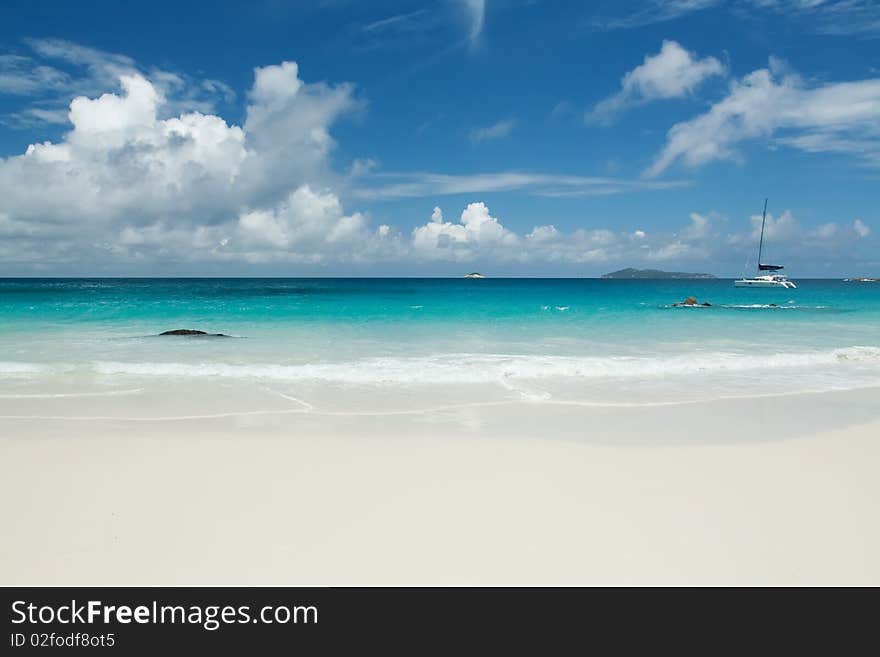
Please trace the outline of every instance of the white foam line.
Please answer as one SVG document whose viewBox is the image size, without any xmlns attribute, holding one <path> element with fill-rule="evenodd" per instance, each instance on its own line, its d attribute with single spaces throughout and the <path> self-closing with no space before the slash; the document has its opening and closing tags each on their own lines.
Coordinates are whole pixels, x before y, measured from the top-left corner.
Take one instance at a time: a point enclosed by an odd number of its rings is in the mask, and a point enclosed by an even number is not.
<svg viewBox="0 0 880 657">
<path fill-rule="evenodd" d="M 139 417 L 125 416 L 72 416 L 8 415 L 0 416 L 0 419 L 21 420 L 47 420 L 70 421 L 118 421 L 141 422 L 154 422 L 188 420 L 222 419 L 233 417 L 261 415 L 268 415 L 305 414 L 309 411 L 301 410 L 284 409 L 280 410 L 241 411 L 212 414 L 176 416 Z"/>
<path fill-rule="evenodd" d="M 543 400 L 537 401 L 509 400 L 455 404 L 428 408 L 391 411 L 326 411 L 285 409 L 271 410 L 237 411 L 222 413 L 194 415 L 145 417 L 107 416 L 54 416 L 32 415 L 0 415 L 0 420 L 31 420 L 155 422 L 212 419 L 221 419 L 233 417 L 268 415 L 309 415 L 327 417 L 369 417 L 400 416 L 426 414 L 468 408 L 507 406 L 521 404 L 580 407 L 611 408 L 625 408 L 660 407 L 690 405 L 718 401 L 783 397 L 840 392 L 862 389 L 880 388 L 875 384 L 866 386 L 829 390 L 813 390 L 790 392 L 771 393 L 759 395 L 725 396 L 706 399 L 696 399 L 656 402 L 593 402 L 570 400 Z"/>
<path fill-rule="evenodd" d="M 385 385 L 444 383 L 495 383 L 508 378 L 515 380 L 544 380 L 555 377 L 588 379 L 681 376 L 706 372 L 733 373 L 785 368 L 793 371 L 813 367 L 834 367 L 847 363 L 880 366 L 880 347 L 854 346 L 827 351 L 766 354 L 748 354 L 722 352 L 711 354 L 672 355 L 663 357 L 598 357 L 510 355 L 494 354 L 455 354 L 408 358 L 378 358 L 346 363 L 313 363 L 296 365 L 254 364 L 249 365 L 164 363 L 132 363 L 98 362 L 93 365 L 99 374 L 186 377 L 220 377 L 258 379 L 265 381 L 313 381 Z"/>
<path fill-rule="evenodd" d="M 66 398 L 94 397 L 111 396 L 117 396 L 133 394 L 137 394 L 143 391 L 142 387 L 134 389 L 116 391 L 100 392 L 68 393 L 44 393 L 22 394 L 0 394 L 0 399 L 43 399 Z"/>
<path fill-rule="evenodd" d="M 264 386 L 263 389 L 271 393 L 279 396 L 286 400 L 295 402 L 303 407 L 308 410 L 314 410 L 315 407 L 310 403 L 282 392 Z"/>
<path fill-rule="evenodd" d="M 388 411 L 326 411 L 283 409 L 229 412 L 213 414 L 145 417 L 119 416 L 57 416 L 35 415 L 1 415 L 0 419 L 19 420 L 97 421 L 113 421 L 154 422 L 184 420 L 220 419 L 232 417 L 264 415 L 310 415 L 326 417 L 372 417 L 399 416 L 425 414 L 468 408 L 486 407 L 533 403 L 542 404 L 572 406 L 635 406 L 639 404 L 613 404 L 567 401 L 553 401 L 531 402 L 520 400 L 504 400 L 506 401 L 466 403 L 429 408 Z M 645 406 L 658 405 L 674 405 L 697 402 L 695 400 L 680 402 L 668 402 L 646 403 Z"/>
</svg>

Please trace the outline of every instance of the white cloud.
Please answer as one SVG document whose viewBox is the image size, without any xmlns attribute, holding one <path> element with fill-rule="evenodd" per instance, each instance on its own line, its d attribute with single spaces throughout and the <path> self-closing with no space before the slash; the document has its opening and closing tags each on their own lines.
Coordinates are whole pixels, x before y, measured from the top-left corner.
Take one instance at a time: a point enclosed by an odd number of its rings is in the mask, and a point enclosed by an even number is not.
<svg viewBox="0 0 880 657">
<path fill-rule="evenodd" d="M 432 172 L 378 172 L 363 179 L 364 186 L 354 189 L 351 193 L 356 197 L 366 199 L 391 199 L 499 192 L 521 190 L 535 195 L 552 197 L 609 195 L 632 191 L 674 189 L 689 185 L 687 181 L 665 181 L 633 180 L 605 177 L 564 175 L 509 171 L 462 175 L 445 174 Z"/>
<path fill-rule="evenodd" d="M 159 86 L 135 72 L 119 76 L 120 90 L 93 98 L 81 96 L 70 101 L 69 118 L 72 128 L 61 141 L 31 144 L 23 155 L 0 160 L 0 213 L 9 218 L 0 228 L 2 234 L 25 225 L 44 243 L 31 245 L 35 260 L 48 260 L 78 252 L 83 260 L 100 252 L 117 256 L 179 257 L 185 260 L 218 257 L 258 261 L 257 251 L 276 251 L 272 258 L 319 259 L 351 248 L 353 239 L 366 236 L 366 220 L 363 214 L 345 214 L 335 193 L 315 191 L 334 179 L 327 160 L 334 143 L 328 128 L 340 115 L 355 105 L 349 85 L 303 84 L 293 62 L 257 69 L 243 128 L 228 124 L 219 116 L 194 111 L 160 119 L 166 99 Z M 19 261 L 30 250 L 21 248 L 15 255 Z"/>
<path fill-rule="evenodd" d="M 621 81 L 621 88 L 619 92 L 599 102 L 587 116 L 587 120 L 607 123 L 613 119 L 616 114 L 628 107 L 642 104 L 655 100 L 679 98 L 692 94 L 697 87 L 708 78 L 723 75 L 726 69 L 719 60 L 713 57 L 698 58 L 695 54 L 688 51 L 675 41 L 664 40 L 661 49 L 657 54 L 646 56 L 642 64 L 625 74 Z"/>
<path fill-rule="evenodd" d="M 710 218 L 706 215 L 695 212 L 691 212 L 689 216 L 692 224 L 685 230 L 685 236 L 690 239 L 701 239 L 708 236 L 710 229 Z"/>
<path fill-rule="evenodd" d="M 843 35 L 869 35 L 880 31 L 880 5 L 874 0 L 750 0 L 754 8 L 774 11 L 792 20 L 797 20 L 804 29 L 822 34 Z"/>
<path fill-rule="evenodd" d="M 699 11 L 715 8 L 727 8 L 728 12 L 721 20 L 735 20 L 743 17 L 762 18 L 769 12 L 776 13 L 807 31 L 823 34 L 844 35 L 870 35 L 880 32 L 880 8 L 875 0 L 642 0 L 635 2 L 608 4 L 616 9 L 620 6 L 633 9 L 627 13 L 593 18 L 593 28 L 606 30 L 635 28 L 682 18 Z"/>
<path fill-rule="evenodd" d="M 757 242 L 760 236 L 762 221 L 764 224 L 764 234 L 765 240 L 780 241 L 790 238 L 794 238 L 800 233 L 801 229 L 790 210 L 787 210 L 777 217 L 770 213 L 766 214 L 766 221 L 764 221 L 762 215 L 757 214 L 749 216 L 752 228 L 750 238 L 753 241 Z"/>
<path fill-rule="evenodd" d="M 0 93 L 19 95 L 30 95 L 45 89 L 57 88 L 68 84 L 69 78 L 65 73 L 52 67 L 38 64 L 28 57 L 10 54 L 0 55 Z"/>
<path fill-rule="evenodd" d="M 406 245 L 396 254 L 405 260 L 414 256 L 425 260 L 482 263 L 512 263 L 518 267 L 543 266 L 554 263 L 560 266 L 631 266 L 671 263 L 674 268 L 688 268 L 740 274 L 744 258 L 754 259 L 762 217 L 755 215 L 739 222 L 740 231 L 726 234 L 720 231 L 728 222 L 714 212 L 692 212 L 682 230 L 664 234 L 660 232 L 649 234 L 642 230 L 628 232 L 602 228 L 562 231 L 552 224 L 541 224 L 522 234 L 506 226 L 482 203 L 472 203 L 466 207 L 459 222 L 445 222 L 441 208 L 435 207 L 430 221 L 416 228 L 412 235 L 412 254 L 407 254 Z M 833 222 L 810 229 L 802 227 L 790 210 L 777 216 L 768 213 L 765 232 L 765 253 L 788 264 L 796 273 L 799 263 L 827 262 L 828 256 L 855 248 L 858 232 L 841 232 Z"/>
<path fill-rule="evenodd" d="M 445 222 L 440 207 L 435 207 L 429 222 L 414 229 L 412 235 L 413 246 L 416 252 L 428 258 L 437 259 L 465 260 L 473 258 L 478 252 L 485 256 L 491 254 L 493 250 L 510 248 L 516 245 L 519 239 L 516 235 L 502 226 L 498 220 L 490 215 L 488 207 L 482 202 L 470 203 L 461 214 L 460 223 Z"/>
<path fill-rule="evenodd" d="M 482 32 L 485 22 L 486 0 L 460 0 L 463 4 L 465 11 L 468 25 L 467 32 L 467 39 L 472 45 L 478 40 Z"/>
<path fill-rule="evenodd" d="M 356 260 L 362 247 L 374 237 L 368 230 L 366 217 L 359 213 L 345 215 L 338 198 L 330 192 L 316 192 L 305 184 L 290 193 L 283 201 L 272 207 L 244 211 L 237 218 L 211 225 L 178 226 L 162 221 L 142 226 L 127 226 L 121 231 L 117 249 L 130 254 L 173 257 L 191 257 L 215 260 L 254 263 L 282 262 L 321 263 L 329 258 Z M 388 226 L 378 228 L 375 236 L 385 237 L 389 234 Z"/>
<path fill-rule="evenodd" d="M 692 168 L 716 161 L 738 158 L 737 144 L 751 139 L 776 137 L 779 143 L 810 151 L 830 151 L 857 155 L 869 163 L 880 164 L 880 79 L 874 79 L 809 86 L 796 75 L 782 72 L 782 66 L 771 60 L 771 68 L 757 70 L 731 84 L 728 94 L 703 114 L 675 125 L 669 130 L 665 147 L 645 174 L 650 177 L 657 176 L 679 160 Z"/>
<path fill-rule="evenodd" d="M 427 9 L 418 9 L 413 11 L 404 13 L 396 14 L 372 21 L 366 24 L 361 26 L 360 30 L 365 33 L 371 34 L 376 33 L 380 33 L 384 34 L 390 31 L 394 31 L 411 32 L 417 30 L 423 22 Z"/>
<path fill-rule="evenodd" d="M 121 274 L 166 272 L 163 266 L 185 264 L 191 273 L 206 273 L 202 266 L 216 265 L 215 273 L 257 272 L 249 267 L 301 263 L 310 267 L 341 263 L 420 268 L 423 263 L 508 263 L 541 271 L 554 264 L 583 274 L 586 266 L 636 265 L 649 262 L 703 263 L 703 270 L 753 249 L 754 233 L 739 232 L 722 239 L 714 213 L 692 213 L 680 231 L 667 233 L 606 225 L 565 231 L 543 216 L 517 229 L 495 216 L 477 194 L 483 191 L 523 190 L 538 194 L 601 194 L 627 190 L 669 188 L 681 183 L 508 172 L 462 176 L 435 174 L 380 174 L 366 161 L 354 166 L 347 178 L 336 175 L 329 165 L 334 142 L 330 130 L 339 117 L 357 106 L 351 86 L 304 83 L 294 62 L 256 68 L 243 125 L 235 126 L 216 114 L 191 111 L 168 116 L 165 89 L 137 72 L 122 72 L 113 92 L 73 98 L 68 112 L 71 129 L 59 141 L 32 144 L 23 154 L 0 160 L 0 262 L 7 274 L 46 273 Z M 358 184 L 381 183 L 365 189 L 376 198 L 456 194 L 472 196 L 456 221 L 447 221 L 437 206 L 426 223 L 405 232 L 384 223 L 373 229 L 368 214 L 344 208 L 339 194 L 356 177 Z M 802 229 L 788 212 L 778 217 L 768 216 L 768 238 L 780 238 L 773 247 L 817 262 L 822 253 L 872 250 L 868 225 L 855 219 L 850 230 Z"/>
<path fill-rule="evenodd" d="M 679 240 L 673 240 L 656 246 L 656 247 L 649 249 L 644 256 L 650 261 L 666 261 L 679 260 L 688 257 L 692 258 L 695 254 L 693 245 Z M 705 253 L 699 257 L 705 257 Z"/>
<path fill-rule="evenodd" d="M 366 227 L 365 218 L 360 214 L 344 215 L 339 199 L 331 193 L 316 193 L 306 185 L 295 190 L 282 202 L 269 210 L 256 210 L 242 214 L 238 220 L 237 231 L 244 245 L 266 245 L 282 251 L 298 251 L 304 246 L 317 252 L 316 257 L 321 258 L 320 253 L 326 245 L 342 242 L 349 242 L 362 235 Z"/>
<path fill-rule="evenodd" d="M 255 69 L 255 80 L 250 95 L 255 104 L 250 108 L 248 112 L 265 113 L 276 111 L 296 96 L 303 84 L 298 76 L 299 72 L 296 62 L 285 61 L 280 64 Z"/>
<path fill-rule="evenodd" d="M 505 137 L 509 135 L 516 126 L 516 120 L 512 119 L 505 119 L 497 122 L 489 126 L 471 130 L 470 135 L 470 139 L 472 143 L 480 143 Z"/>
<path fill-rule="evenodd" d="M 543 225 L 541 226 L 536 226 L 526 237 L 534 243 L 547 242 L 557 239 L 559 237 L 560 233 L 554 225 Z"/>
<path fill-rule="evenodd" d="M 245 136 L 240 128 L 228 125 L 219 117 L 195 112 L 164 120 L 158 119 L 156 113 L 164 98 L 149 81 L 136 75 L 122 75 L 121 82 L 123 93 L 105 94 L 95 99 L 79 97 L 72 101 L 69 114 L 73 128 L 60 143 L 31 144 L 23 155 L 0 161 L 0 193 L 4 210 L 16 217 L 51 224 L 81 224 L 83 228 L 109 222 L 126 220 L 138 222 L 164 215 L 178 215 L 182 221 L 201 213 L 208 218 L 236 203 L 237 192 L 229 185 L 237 181 L 240 169 L 248 158 Z"/>
<path fill-rule="evenodd" d="M 462 262 L 541 263 L 552 262 L 570 264 L 606 261 L 614 253 L 619 252 L 626 238 L 608 229 L 579 229 L 566 234 L 550 224 L 536 226 L 524 236 L 509 229 L 491 215 L 488 207 L 482 202 L 468 204 L 462 213 L 459 222 L 445 222 L 440 208 L 435 208 L 430 221 L 414 230 L 412 236 L 413 255 L 423 259 Z"/>
<path fill-rule="evenodd" d="M 155 68 L 144 70 L 130 57 L 87 47 L 61 39 L 24 39 L 27 54 L 0 54 L 0 93 L 20 96 L 26 103 L 0 119 L 6 124 L 15 127 L 28 127 L 44 123 L 66 123 L 67 106 L 72 98 L 79 96 L 93 97 L 117 85 L 120 77 L 138 75 L 148 80 L 165 100 L 162 106 L 163 118 L 188 111 L 213 112 L 219 102 L 232 102 L 237 94 L 223 81 L 211 79 L 195 79 L 187 75 Z"/>
<path fill-rule="evenodd" d="M 837 224 L 833 222 L 829 222 L 819 226 L 815 231 L 816 236 L 822 239 L 831 239 L 837 234 L 838 228 Z"/>
<path fill-rule="evenodd" d="M 869 236 L 871 231 L 869 226 L 868 226 L 861 220 L 857 218 L 853 223 L 853 229 L 858 236 L 862 238 L 865 238 Z"/>
<path fill-rule="evenodd" d="M 164 118 L 168 101 L 164 88 L 137 72 L 121 72 L 112 92 L 73 98 L 67 113 L 71 128 L 60 141 L 31 144 L 24 154 L 0 160 L 0 260 L 20 274 L 23 266 L 37 271 L 49 264 L 123 272 L 137 262 L 150 269 L 162 263 L 306 263 L 436 260 L 460 261 L 475 257 L 505 260 L 583 262 L 602 258 L 615 241 L 613 232 L 603 229 L 575 231 L 565 236 L 552 225 L 540 225 L 523 237 L 508 229 L 480 201 L 467 205 L 457 222 L 447 222 L 437 207 L 430 222 L 405 235 L 385 223 L 371 230 L 367 214 L 346 211 L 333 187 L 347 182 L 332 172 L 329 162 L 334 143 L 329 129 L 341 115 L 357 106 L 351 86 L 304 83 L 294 62 L 256 68 L 242 127 L 231 124 L 216 114 L 191 111 Z M 489 190 L 530 189 L 539 194 L 608 193 L 623 189 L 666 188 L 679 183 L 514 173 L 468 176 L 412 174 L 395 189 L 372 189 L 373 196 L 383 198 L 422 194 L 458 194 Z M 369 161 L 353 165 L 348 181 L 386 181 Z"/>
<path fill-rule="evenodd" d="M 634 28 L 652 24 L 675 20 L 694 12 L 722 5 L 725 0 L 645 0 L 639 4 L 637 9 L 628 14 L 596 19 L 592 23 L 594 28 L 608 30 Z"/>
</svg>

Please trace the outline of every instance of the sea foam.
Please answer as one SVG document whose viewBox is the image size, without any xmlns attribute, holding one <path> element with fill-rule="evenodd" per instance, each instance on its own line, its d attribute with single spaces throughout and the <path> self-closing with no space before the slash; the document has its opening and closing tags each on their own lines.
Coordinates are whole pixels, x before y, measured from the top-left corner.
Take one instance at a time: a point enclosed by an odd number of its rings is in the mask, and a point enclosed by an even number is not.
<svg viewBox="0 0 880 657">
<path fill-rule="evenodd" d="M 421 384 L 496 383 L 511 380 L 536 380 L 556 378 L 612 379 L 619 378 L 629 379 L 731 372 L 757 372 L 846 366 L 856 364 L 880 368 L 880 346 L 853 346 L 845 348 L 822 351 L 762 354 L 749 354 L 721 352 L 686 355 L 641 357 L 587 357 L 461 353 L 401 358 L 373 358 L 353 361 L 304 364 L 246 364 L 155 362 L 95 362 L 93 368 L 98 374 L 173 377 L 220 377 L 294 381 L 312 381 L 351 384 Z"/>
</svg>

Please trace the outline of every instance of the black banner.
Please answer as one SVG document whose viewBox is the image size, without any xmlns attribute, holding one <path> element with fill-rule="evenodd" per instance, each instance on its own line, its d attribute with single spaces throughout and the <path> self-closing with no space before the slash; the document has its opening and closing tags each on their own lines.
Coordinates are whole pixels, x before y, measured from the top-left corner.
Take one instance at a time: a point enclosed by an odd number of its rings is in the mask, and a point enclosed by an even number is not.
<svg viewBox="0 0 880 657">
<path fill-rule="evenodd" d="M 806 640 L 815 649 L 825 637 L 836 650 L 858 637 L 857 629 L 869 630 L 870 605 L 847 616 L 847 633 L 832 634 L 834 615 L 842 606 L 807 590 L 616 589 L 360 588 L 245 588 L 0 588 L 4 602 L 4 655 L 48 650 L 127 655 L 220 651 L 247 654 L 268 650 L 305 651 L 309 654 L 338 654 L 343 650 L 382 650 L 414 654 L 437 649 L 467 653 L 477 649 L 530 648 L 541 654 L 586 650 L 611 643 L 616 648 L 656 647 L 703 648 L 711 652 L 720 647 L 758 648 L 753 639 L 761 636 L 761 647 L 789 648 Z"/>
</svg>

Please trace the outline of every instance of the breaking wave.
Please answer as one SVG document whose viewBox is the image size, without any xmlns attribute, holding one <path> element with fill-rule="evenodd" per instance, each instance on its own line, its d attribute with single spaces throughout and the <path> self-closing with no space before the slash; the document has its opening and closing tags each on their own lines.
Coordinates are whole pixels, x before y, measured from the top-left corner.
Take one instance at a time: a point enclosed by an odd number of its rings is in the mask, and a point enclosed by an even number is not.
<svg viewBox="0 0 880 657">
<path fill-rule="evenodd" d="M 312 381 L 349 384 L 503 383 L 510 380 L 535 380 L 555 378 L 610 379 L 632 379 L 732 372 L 791 371 L 814 368 L 858 366 L 877 367 L 880 374 L 880 347 L 854 346 L 827 351 L 765 354 L 718 353 L 653 357 L 589 357 L 483 354 L 450 354 L 404 358 L 374 358 L 347 362 L 303 364 L 296 365 L 153 362 L 149 363 L 94 362 L 94 371 L 103 375 L 126 375 L 172 377 L 221 377 L 292 381 Z"/>
</svg>

